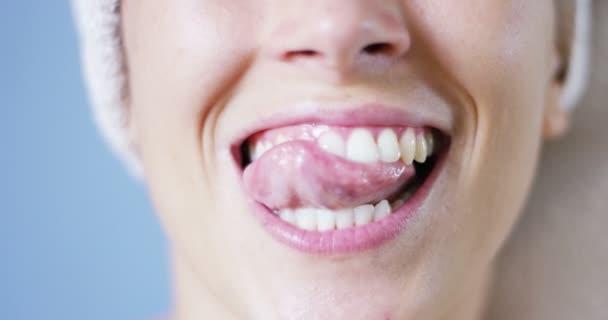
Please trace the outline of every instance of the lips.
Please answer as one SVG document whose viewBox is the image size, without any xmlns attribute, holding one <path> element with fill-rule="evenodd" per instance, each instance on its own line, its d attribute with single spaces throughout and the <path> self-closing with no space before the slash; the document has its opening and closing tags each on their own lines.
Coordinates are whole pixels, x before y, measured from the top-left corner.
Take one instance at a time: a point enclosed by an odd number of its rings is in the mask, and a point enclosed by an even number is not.
<svg viewBox="0 0 608 320">
<path fill-rule="evenodd" d="M 310 253 L 343 253 L 372 248 L 385 242 L 399 234 L 426 196 L 440 166 L 442 156 L 448 148 L 447 137 L 435 128 L 424 126 L 393 125 L 329 125 L 315 122 L 261 129 L 247 138 L 241 146 L 243 174 L 242 183 L 253 205 L 253 211 L 266 229 L 278 240 L 294 248 Z"/>
</svg>

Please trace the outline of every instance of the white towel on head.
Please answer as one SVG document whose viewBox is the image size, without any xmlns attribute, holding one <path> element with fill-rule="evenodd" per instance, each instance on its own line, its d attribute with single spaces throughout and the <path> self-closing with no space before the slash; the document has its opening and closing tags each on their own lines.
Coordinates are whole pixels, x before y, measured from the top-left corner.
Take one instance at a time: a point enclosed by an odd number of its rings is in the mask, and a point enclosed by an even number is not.
<svg viewBox="0 0 608 320">
<path fill-rule="evenodd" d="M 96 121 L 104 137 L 121 160 L 125 162 L 130 172 L 135 176 L 142 177 L 142 167 L 133 149 L 127 126 L 128 118 L 124 103 L 126 83 L 122 45 L 119 29 L 120 22 L 118 0 L 72 0 L 73 8 L 80 36 L 83 71 L 87 85 Z M 576 106 L 585 90 L 588 76 L 591 35 L 591 10 L 592 0 L 577 0 L 576 22 L 570 66 L 562 98 L 562 106 L 570 111 Z"/>
<path fill-rule="evenodd" d="M 561 105 L 568 110 L 572 110 L 576 107 L 585 91 L 587 85 L 589 69 L 591 42 L 592 19 L 591 18 L 592 0 L 576 0 L 577 2 L 575 27 L 571 54 L 569 64 L 569 68 L 563 93 L 561 101 Z"/>
<path fill-rule="evenodd" d="M 128 117 L 124 103 L 126 84 L 126 77 L 124 73 L 122 44 L 119 31 L 120 22 L 118 0 L 73 0 L 72 4 L 77 26 L 79 31 L 81 46 L 82 67 L 96 122 L 103 136 L 120 159 L 124 162 L 131 173 L 137 177 L 141 177 L 142 173 L 141 165 L 133 149 L 127 128 Z"/>
</svg>

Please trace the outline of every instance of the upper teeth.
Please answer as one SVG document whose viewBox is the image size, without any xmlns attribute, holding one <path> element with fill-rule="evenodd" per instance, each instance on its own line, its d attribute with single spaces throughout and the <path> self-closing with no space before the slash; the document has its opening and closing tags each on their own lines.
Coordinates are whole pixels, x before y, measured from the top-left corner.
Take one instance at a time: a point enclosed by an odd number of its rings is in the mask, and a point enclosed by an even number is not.
<svg viewBox="0 0 608 320">
<path fill-rule="evenodd" d="M 398 140 L 396 135 L 394 131 L 390 129 L 384 129 L 378 137 L 377 141 L 378 147 L 377 146 L 380 158 L 383 162 L 394 162 L 400 159 L 401 152 Z"/>
<path fill-rule="evenodd" d="M 259 158 L 266 152 L 273 147 L 272 143 L 268 142 L 260 141 L 256 142 L 249 145 L 249 152 L 251 160 L 256 160 Z"/>
<path fill-rule="evenodd" d="M 320 147 L 330 153 L 343 157 L 346 155 L 346 146 L 342 137 L 337 133 L 333 131 L 328 131 L 320 135 L 318 143 Z"/>
<path fill-rule="evenodd" d="M 418 133 L 412 128 L 408 128 L 402 132 L 399 138 L 395 130 L 388 128 L 381 130 L 376 139 L 369 128 L 353 128 L 346 140 L 338 131 L 325 127 L 323 131 L 315 133 L 317 144 L 327 152 L 354 162 L 365 163 L 372 163 L 380 161 L 387 163 L 395 162 L 400 160 L 409 165 L 415 161 L 422 164 L 434 152 L 435 144 L 432 133 L 426 130 Z M 275 143 L 268 141 L 256 141 L 250 144 L 250 155 L 252 161 L 256 160 L 275 145 L 289 141 L 289 138 L 281 136 Z"/>
<path fill-rule="evenodd" d="M 346 147 L 346 158 L 352 161 L 364 163 L 370 163 L 377 162 L 379 159 L 378 147 L 371 133 L 365 129 L 354 129 L 347 140 Z"/>
<path fill-rule="evenodd" d="M 417 141 L 414 130 L 408 129 L 402 136 L 399 141 L 402 161 L 407 164 L 411 164 L 414 160 L 416 156 L 418 150 L 417 145 Z"/>
</svg>

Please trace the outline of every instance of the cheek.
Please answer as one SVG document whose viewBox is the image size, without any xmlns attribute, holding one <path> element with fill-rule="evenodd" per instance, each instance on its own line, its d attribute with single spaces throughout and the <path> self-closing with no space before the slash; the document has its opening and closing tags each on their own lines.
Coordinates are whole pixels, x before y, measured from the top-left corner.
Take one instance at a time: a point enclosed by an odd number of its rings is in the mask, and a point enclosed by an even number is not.
<svg viewBox="0 0 608 320">
<path fill-rule="evenodd" d="M 535 169 L 540 142 L 542 119 L 550 73 L 547 59 L 550 55 L 552 46 L 552 12 L 548 1 L 484 1 L 464 1 L 470 5 L 463 9 L 463 2 L 447 4 L 442 1 L 434 1 L 435 5 L 421 6 L 427 9 L 422 15 L 425 38 L 436 53 L 438 63 L 467 96 L 468 105 L 465 110 L 460 110 L 458 131 L 454 138 L 454 151 L 463 162 L 450 179 L 457 182 L 459 193 L 457 206 L 461 214 L 451 217 L 453 223 L 469 231 L 459 239 L 464 248 L 477 248 L 477 255 L 487 257 L 494 252 L 507 234 L 525 201 Z"/>
<path fill-rule="evenodd" d="M 213 204 L 213 172 L 206 172 L 204 163 L 213 155 L 213 129 L 215 125 L 215 113 L 222 110 L 220 97 L 242 70 L 251 53 L 252 37 L 242 30 L 249 30 L 250 21 L 241 17 L 235 12 L 222 7 L 218 1 L 180 1 L 179 6 L 170 1 L 156 1 L 148 3 L 125 13 L 125 37 L 129 67 L 131 119 L 137 138 L 148 186 L 161 220 L 173 239 L 189 238 L 178 243 L 200 243 L 193 240 L 197 237 L 183 222 L 198 226 L 214 226 L 207 221 L 212 215 L 187 215 L 192 212 L 204 212 L 212 209 L 203 204 Z M 204 233 L 212 237 L 214 230 Z M 212 133 L 202 135 L 204 130 Z"/>
<path fill-rule="evenodd" d="M 171 3 L 167 5 L 156 4 L 148 6 L 139 15 L 131 36 L 127 40 L 135 46 L 128 46 L 130 59 L 129 63 L 132 82 L 137 85 L 131 90 L 136 99 L 135 106 L 148 109 L 161 108 L 162 113 L 169 115 L 203 113 L 216 102 L 214 97 L 235 75 L 247 60 L 246 56 L 251 54 L 251 36 L 243 31 L 250 30 L 252 18 L 245 19 L 237 12 L 211 1 L 182 1 L 179 5 Z"/>
<path fill-rule="evenodd" d="M 518 212 L 525 196 L 536 165 L 541 136 L 542 121 L 551 74 L 547 57 L 551 57 L 552 21 L 549 8 L 545 1 L 527 2 L 512 1 L 508 15 L 493 18 L 498 20 L 497 28 L 484 32 L 479 29 L 481 45 L 468 47 L 468 56 L 473 58 L 476 49 L 486 55 L 477 62 L 470 60 L 467 64 L 469 90 L 474 107 L 475 119 L 472 119 L 475 139 L 471 146 L 470 173 L 470 181 L 477 181 L 480 195 L 489 196 L 496 208 L 506 207 L 496 212 L 514 213 Z M 497 185 L 501 186 L 500 191 L 493 194 L 486 194 L 490 190 L 496 190 Z"/>
<path fill-rule="evenodd" d="M 507 165 L 499 172 L 513 172 L 509 166 L 515 162 L 533 165 L 538 144 L 547 88 L 550 78 L 548 58 L 551 54 L 553 33 L 552 7 L 550 1 L 500 0 L 472 0 L 447 4 L 442 1 L 418 2 L 422 37 L 434 51 L 437 63 L 453 81 L 459 92 L 464 92 L 469 103 L 465 110 L 459 110 L 461 121 L 455 143 L 466 146 L 464 151 L 471 168 L 466 174 L 474 175 L 467 180 L 481 179 L 478 175 L 489 163 Z"/>
<path fill-rule="evenodd" d="M 128 55 L 131 108 L 145 166 L 173 166 L 177 173 L 196 175 L 192 170 L 200 170 L 201 155 L 207 146 L 202 139 L 201 131 L 213 126 L 214 117 L 210 112 L 221 110 L 220 95 L 228 88 L 245 66 L 254 46 L 251 35 L 247 34 L 255 20 L 254 16 L 244 15 L 240 12 L 251 12 L 247 10 L 239 11 L 220 1 L 191 1 L 181 0 L 179 4 L 169 1 L 156 1 L 125 12 L 125 36 Z M 149 172 L 163 171 L 150 169 Z"/>
</svg>

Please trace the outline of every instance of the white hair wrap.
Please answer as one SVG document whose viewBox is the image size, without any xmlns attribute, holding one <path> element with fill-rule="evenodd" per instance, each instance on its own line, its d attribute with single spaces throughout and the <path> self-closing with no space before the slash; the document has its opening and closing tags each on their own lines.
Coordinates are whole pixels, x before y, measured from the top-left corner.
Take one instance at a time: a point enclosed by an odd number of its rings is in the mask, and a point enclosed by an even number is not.
<svg viewBox="0 0 608 320">
<path fill-rule="evenodd" d="M 591 45 L 592 18 L 592 0 L 576 0 L 577 2 L 575 27 L 568 72 L 561 101 L 561 105 L 568 110 L 572 110 L 576 107 L 585 91 L 587 85 L 589 69 Z"/>
<path fill-rule="evenodd" d="M 118 157 L 124 161 L 132 174 L 140 177 L 142 173 L 141 165 L 133 149 L 127 127 L 128 118 L 124 99 L 127 87 L 124 64 L 122 45 L 119 29 L 120 21 L 118 0 L 72 0 L 73 9 L 80 37 L 83 71 L 96 121 L 104 137 Z M 588 76 L 591 39 L 591 14 L 592 0 L 575 0 L 577 5 L 575 29 L 574 34 L 572 52 L 562 100 L 563 107 L 570 110 L 576 106 L 584 92 Z"/>
</svg>

